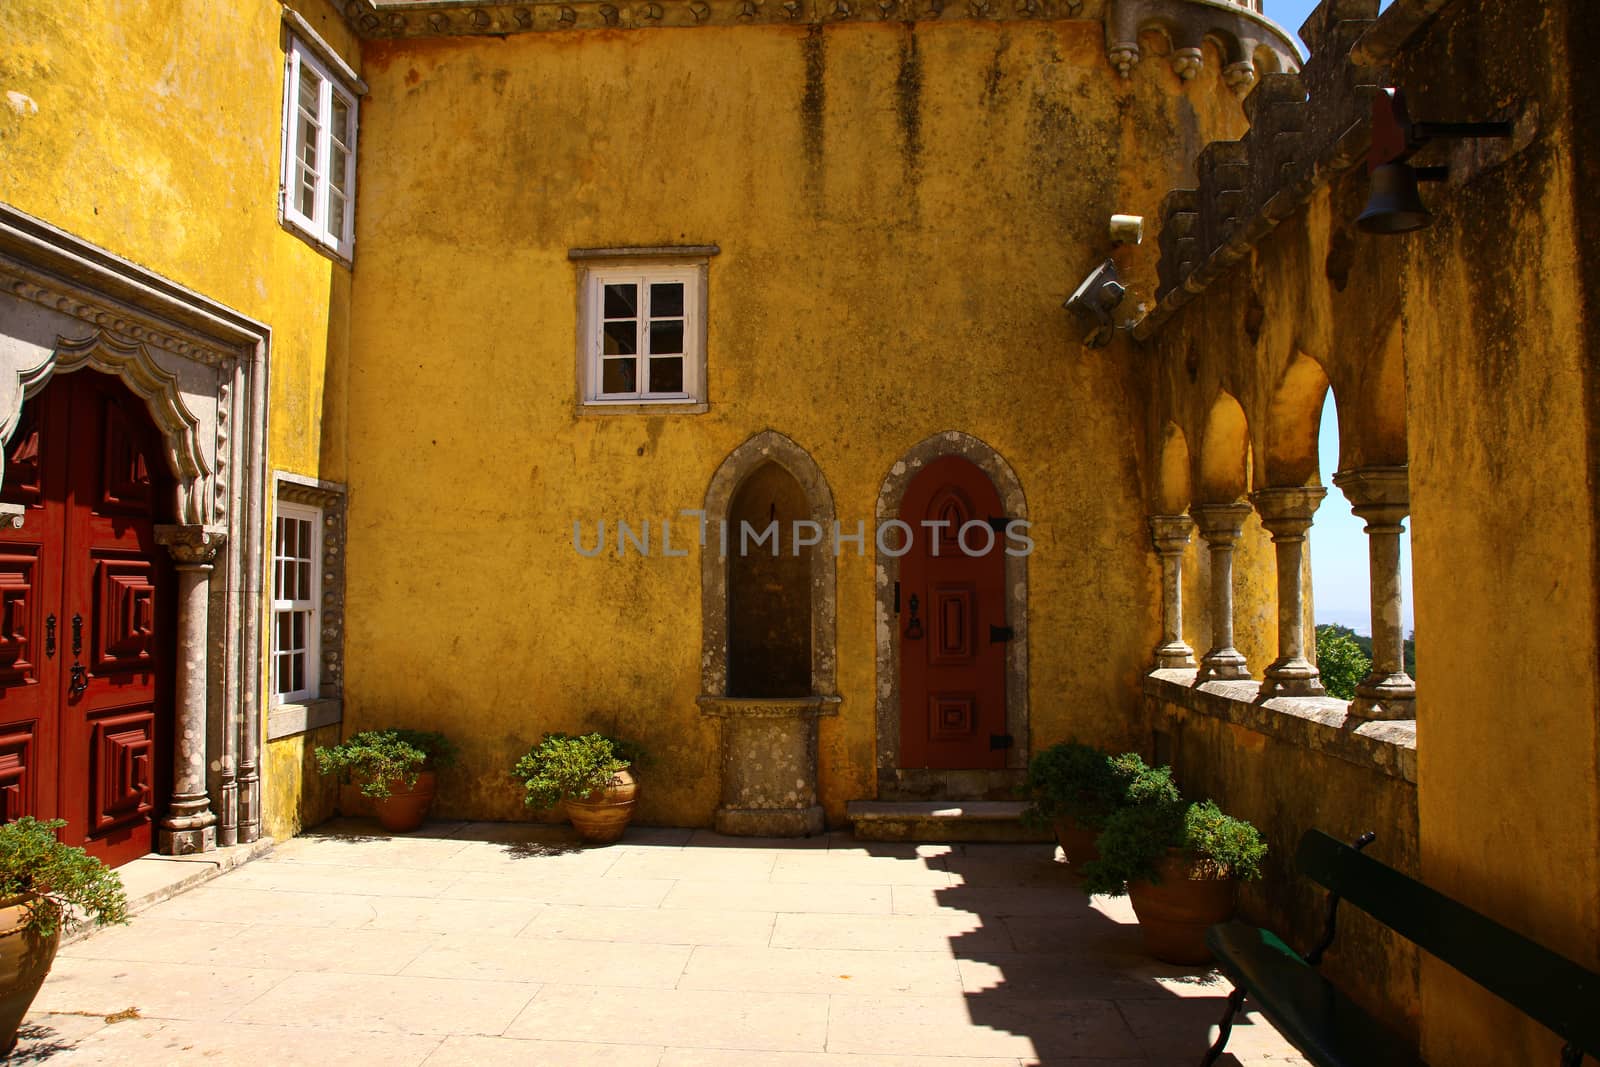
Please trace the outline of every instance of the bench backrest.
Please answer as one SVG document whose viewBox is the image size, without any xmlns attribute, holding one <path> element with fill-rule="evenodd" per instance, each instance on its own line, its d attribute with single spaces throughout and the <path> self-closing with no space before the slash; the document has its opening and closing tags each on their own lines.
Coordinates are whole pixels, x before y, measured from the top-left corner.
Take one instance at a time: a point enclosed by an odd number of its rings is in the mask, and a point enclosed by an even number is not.
<svg viewBox="0 0 1600 1067">
<path fill-rule="evenodd" d="M 1506 1001 L 1588 1054 L 1600 1057 L 1600 976 L 1318 830 L 1306 831 L 1295 856 L 1298 870 Z"/>
</svg>

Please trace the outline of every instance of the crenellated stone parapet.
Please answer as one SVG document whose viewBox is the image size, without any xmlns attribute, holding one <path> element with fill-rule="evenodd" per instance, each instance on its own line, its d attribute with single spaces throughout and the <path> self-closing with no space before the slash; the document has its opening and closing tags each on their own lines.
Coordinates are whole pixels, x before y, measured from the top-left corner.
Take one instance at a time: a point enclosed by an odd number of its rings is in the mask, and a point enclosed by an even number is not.
<svg viewBox="0 0 1600 1067">
<path fill-rule="evenodd" d="M 1196 187 L 1170 191 L 1162 202 L 1157 304 L 1132 330 L 1137 339 L 1150 338 L 1173 312 L 1239 262 L 1262 237 L 1301 208 L 1317 188 L 1361 163 L 1371 142 L 1371 99 L 1380 89 L 1379 66 L 1449 0 L 1417 0 L 1393 5 L 1379 17 L 1379 0 L 1321 0 L 1299 31 L 1312 51 L 1302 70 L 1259 74 L 1243 104 L 1251 127 L 1241 140 L 1212 143 L 1200 152 L 1195 163 Z"/>
<path fill-rule="evenodd" d="M 1145 56 L 1141 38 L 1153 31 L 1167 38 L 1170 68 L 1183 80 L 1191 80 L 1203 70 L 1207 39 L 1221 48 L 1222 80 L 1240 96 L 1247 94 L 1262 73 L 1298 70 L 1300 63 L 1299 51 L 1286 33 L 1262 14 L 1260 0 L 1106 0 L 1105 18 L 1108 55 L 1114 67 L 1127 79 Z"/>
</svg>

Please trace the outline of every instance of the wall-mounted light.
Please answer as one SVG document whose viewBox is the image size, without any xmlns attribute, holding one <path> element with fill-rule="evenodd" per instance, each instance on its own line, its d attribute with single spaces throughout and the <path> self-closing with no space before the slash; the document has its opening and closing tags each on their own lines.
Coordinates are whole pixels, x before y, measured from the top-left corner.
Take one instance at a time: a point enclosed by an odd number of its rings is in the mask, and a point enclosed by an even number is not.
<svg viewBox="0 0 1600 1067">
<path fill-rule="evenodd" d="M 1418 181 L 1443 181 L 1449 176 L 1447 167 L 1412 167 L 1407 160 L 1433 140 L 1481 138 L 1510 138 L 1514 129 L 1510 122 L 1452 123 L 1411 121 L 1400 89 L 1384 89 L 1374 97 L 1372 111 L 1372 139 L 1367 162 L 1371 185 L 1367 206 L 1356 221 L 1362 231 L 1377 234 L 1400 234 L 1428 227 L 1432 217 L 1420 197 Z"/>
</svg>

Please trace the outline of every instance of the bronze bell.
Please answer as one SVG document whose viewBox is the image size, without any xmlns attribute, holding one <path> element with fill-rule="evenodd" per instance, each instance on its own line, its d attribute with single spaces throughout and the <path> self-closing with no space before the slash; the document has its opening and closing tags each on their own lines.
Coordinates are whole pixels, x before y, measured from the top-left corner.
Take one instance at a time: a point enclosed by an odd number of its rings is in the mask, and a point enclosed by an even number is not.
<svg viewBox="0 0 1600 1067">
<path fill-rule="evenodd" d="M 1417 170 L 1407 163 L 1390 162 L 1372 169 L 1370 176 L 1370 195 L 1364 211 L 1357 219 L 1357 226 L 1364 232 L 1389 235 L 1410 232 L 1427 227 L 1431 222 L 1431 215 L 1419 196 Z"/>
</svg>

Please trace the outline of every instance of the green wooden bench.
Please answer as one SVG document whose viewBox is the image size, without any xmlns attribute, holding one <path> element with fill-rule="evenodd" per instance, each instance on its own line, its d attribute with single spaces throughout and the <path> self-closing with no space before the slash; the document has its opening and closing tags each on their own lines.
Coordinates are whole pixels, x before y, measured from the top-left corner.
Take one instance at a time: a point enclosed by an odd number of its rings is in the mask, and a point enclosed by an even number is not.
<svg viewBox="0 0 1600 1067">
<path fill-rule="evenodd" d="M 1586 1054 L 1600 1058 L 1600 976 L 1360 852 L 1376 835 L 1367 832 L 1351 847 L 1313 829 L 1302 836 L 1295 859 L 1299 872 L 1330 890 L 1325 928 L 1319 943 L 1303 958 L 1269 931 L 1236 921 L 1211 927 L 1206 941 L 1234 985 L 1216 1040 L 1201 1062 L 1208 1067 L 1223 1053 L 1235 1017 L 1247 997 L 1290 1043 L 1315 1064 L 1367 1067 L 1422 1063 L 1407 1041 L 1387 1029 L 1326 980 L 1316 968 L 1335 937 L 1338 906 L 1342 898 L 1555 1032 L 1565 1043 L 1559 1061 L 1562 1067 L 1577 1067 Z"/>
</svg>

